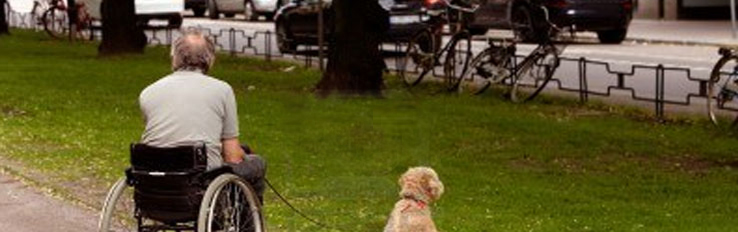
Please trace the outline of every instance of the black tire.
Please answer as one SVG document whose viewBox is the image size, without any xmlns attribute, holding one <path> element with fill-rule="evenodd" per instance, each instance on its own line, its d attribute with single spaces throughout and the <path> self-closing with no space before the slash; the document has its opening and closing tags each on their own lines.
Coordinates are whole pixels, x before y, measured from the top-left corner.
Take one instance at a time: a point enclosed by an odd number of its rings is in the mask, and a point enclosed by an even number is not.
<svg viewBox="0 0 738 232">
<path fill-rule="evenodd" d="M 67 38 L 68 34 L 70 30 L 68 21 L 67 12 L 56 7 L 57 6 L 53 6 L 45 11 L 42 17 L 45 32 L 49 35 L 54 38 L 59 39 Z"/>
<path fill-rule="evenodd" d="M 217 6 L 215 2 L 215 0 L 208 0 L 207 8 L 208 12 L 208 17 L 211 19 L 218 19 L 220 18 L 220 14 L 218 10 L 217 11 Z"/>
<path fill-rule="evenodd" d="M 293 53 L 296 51 L 297 45 L 292 43 L 292 38 L 291 40 L 290 35 L 284 23 L 278 22 L 276 24 L 275 22 L 276 32 L 276 39 L 278 48 L 281 53 Z"/>
<path fill-rule="evenodd" d="M 135 219 L 135 204 L 133 201 L 133 188 L 127 185 L 125 176 L 116 182 L 111 188 L 105 200 L 98 225 L 98 231 L 101 232 L 126 231 L 138 231 L 134 223 L 126 223 L 127 221 Z"/>
<path fill-rule="evenodd" d="M 275 13 L 265 13 L 264 16 L 265 16 L 265 20 L 270 21 L 276 20 L 274 19 Z"/>
<path fill-rule="evenodd" d="M 43 27 L 44 24 L 43 17 L 44 14 L 47 9 L 49 3 L 45 1 L 34 1 L 34 4 L 30 14 L 31 14 L 32 22 L 35 29 L 37 25 L 39 27 L 37 28 Z M 9 6 L 8 8 L 5 9 L 9 9 Z"/>
<path fill-rule="evenodd" d="M 180 28 L 183 22 L 183 18 L 182 15 L 177 15 L 170 17 L 168 20 L 168 27 L 171 28 Z"/>
<path fill-rule="evenodd" d="M 475 28 L 473 27 L 468 29 L 471 35 L 485 35 L 488 31 L 490 29 L 486 28 Z"/>
<path fill-rule="evenodd" d="M 738 110 L 738 105 L 735 100 L 736 95 L 735 86 L 738 79 L 738 57 L 734 56 L 727 56 L 720 59 L 714 66 L 708 84 L 707 95 L 707 105 L 709 118 L 713 124 L 719 127 L 729 129 L 734 129 L 738 118 L 734 112 Z M 729 111 L 734 113 L 728 113 Z"/>
<path fill-rule="evenodd" d="M 204 17 L 206 10 L 207 12 L 207 7 L 193 7 L 192 10 L 195 17 Z"/>
<path fill-rule="evenodd" d="M 414 86 L 421 82 L 425 75 L 426 75 L 434 69 L 436 61 L 435 58 L 435 37 L 430 30 L 421 30 L 410 40 L 405 50 L 405 55 L 397 60 L 397 68 L 399 76 L 408 87 Z"/>
<path fill-rule="evenodd" d="M 475 95 L 481 94 L 491 86 L 503 83 L 503 80 L 509 79 L 512 75 L 512 56 L 514 53 L 514 47 L 507 47 L 493 46 L 484 50 L 473 59 L 467 70 L 459 80 L 460 90 Z"/>
<path fill-rule="evenodd" d="M 604 44 L 618 44 L 622 43 L 625 39 L 627 34 L 627 29 L 623 28 L 621 29 L 617 29 L 602 31 L 598 31 L 597 33 L 599 41 Z"/>
<path fill-rule="evenodd" d="M 244 8 L 244 12 L 245 20 L 248 21 L 258 21 L 259 17 L 259 15 L 255 10 L 252 1 L 246 1 L 245 4 Z"/>
<path fill-rule="evenodd" d="M 211 182 L 204 195 L 199 213 L 197 227 L 199 232 L 210 232 L 226 228 L 227 231 L 248 231 L 261 232 L 266 231 L 260 201 L 250 186 L 242 179 L 232 174 L 223 174 Z"/>
<path fill-rule="evenodd" d="M 449 47 L 444 58 L 444 83 L 448 91 L 453 91 L 457 89 L 462 76 L 466 71 L 469 66 L 469 63 L 472 58 L 471 43 L 471 34 L 467 31 L 463 31 L 453 35 L 449 43 Z"/>
<path fill-rule="evenodd" d="M 510 96 L 511 101 L 518 103 L 529 101 L 536 97 L 541 92 L 552 77 L 559 65 L 560 59 L 559 61 L 558 52 L 554 46 L 550 45 L 542 45 L 535 50 L 518 65 Z"/>
</svg>

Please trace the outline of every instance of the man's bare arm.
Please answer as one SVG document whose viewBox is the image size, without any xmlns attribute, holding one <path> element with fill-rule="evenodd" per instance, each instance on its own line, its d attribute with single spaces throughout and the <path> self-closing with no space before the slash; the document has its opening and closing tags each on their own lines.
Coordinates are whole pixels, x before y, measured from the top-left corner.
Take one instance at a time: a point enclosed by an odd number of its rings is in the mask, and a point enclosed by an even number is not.
<svg viewBox="0 0 738 232">
<path fill-rule="evenodd" d="M 242 162 L 244 157 L 245 153 L 241 147 L 240 143 L 238 138 L 232 138 L 228 139 L 222 139 L 222 145 L 223 157 L 226 162 L 236 164 Z"/>
</svg>

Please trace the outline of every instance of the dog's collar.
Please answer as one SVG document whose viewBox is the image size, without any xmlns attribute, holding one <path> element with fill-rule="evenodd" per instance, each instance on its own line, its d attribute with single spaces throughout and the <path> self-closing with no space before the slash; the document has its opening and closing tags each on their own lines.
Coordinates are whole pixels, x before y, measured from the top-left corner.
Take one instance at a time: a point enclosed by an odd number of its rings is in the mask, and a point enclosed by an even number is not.
<svg viewBox="0 0 738 232">
<path fill-rule="evenodd" d="M 415 197 L 408 196 L 403 197 L 406 199 L 408 199 L 414 201 L 420 209 L 424 209 L 427 205 L 426 201 L 414 198 Z M 409 204 L 405 209 L 409 208 L 410 206 Z"/>
</svg>

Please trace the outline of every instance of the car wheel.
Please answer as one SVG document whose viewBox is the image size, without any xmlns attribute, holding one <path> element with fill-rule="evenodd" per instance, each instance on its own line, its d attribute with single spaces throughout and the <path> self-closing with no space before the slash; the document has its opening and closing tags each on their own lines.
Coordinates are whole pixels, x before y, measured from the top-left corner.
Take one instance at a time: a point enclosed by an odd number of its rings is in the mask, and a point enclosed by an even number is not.
<svg viewBox="0 0 738 232">
<path fill-rule="evenodd" d="M 246 20 L 249 21 L 257 21 L 259 16 L 254 10 L 254 7 L 252 1 L 248 1 L 245 3 L 244 10 L 244 15 Z"/>
<path fill-rule="evenodd" d="M 179 15 L 178 13 L 178 15 L 170 17 L 168 20 L 168 27 L 171 28 L 180 28 L 182 24 L 183 20 L 183 19 L 182 15 Z"/>
<path fill-rule="evenodd" d="M 524 42 L 535 42 L 536 34 L 534 25 L 533 18 L 530 11 L 527 7 L 523 6 L 519 6 L 515 8 L 515 9 L 511 19 L 511 28 L 517 38 Z"/>
<path fill-rule="evenodd" d="M 468 29 L 470 33 L 470 34 L 475 35 L 485 35 L 488 31 L 488 29 L 486 28 L 475 28 L 473 27 Z"/>
<path fill-rule="evenodd" d="M 290 40 L 288 32 L 286 26 L 281 23 L 276 23 L 276 36 L 277 44 L 278 48 L 281 53 L 294 53 L 296 50 L 296 45 L 291 43 Z"/>
<path fill-rule="evenodd" d="M 149 19 L 144 17 L 137 17 L 136 22 L 136 26 L 142 28 L 148 28 L 149 26 Z"/>
<path fill-rule="evenodd" d="M 217 9 L 217 4 L 216 6 L 215 0 L 208 0 L 207 8 L 208 10 L 208 15 L 210 19 L 218 19 L 220 15 Z"/>
<path fill-rule="evenodd" d="M 198 7 L 193 7 L 192 10 L 195 17 L 202 17 L 204 16 L 207 9 L 208 8 Z"/>
<path fill-rule="evenodd" d="M 616 29 L 612 30 L 600 31 L 597 32 L 598 38 L 601 43 L 608 44 L 620 44 L 626 37 L 627 31 L 628 30 L 623 28 L 621 29 Z"/>
<path fill-rule="evenodd" d="M 274 20 L 275 13 L 268 13 L 264 14 L 264 15 L 267 21 L 270 21 Z"/>
</svg>

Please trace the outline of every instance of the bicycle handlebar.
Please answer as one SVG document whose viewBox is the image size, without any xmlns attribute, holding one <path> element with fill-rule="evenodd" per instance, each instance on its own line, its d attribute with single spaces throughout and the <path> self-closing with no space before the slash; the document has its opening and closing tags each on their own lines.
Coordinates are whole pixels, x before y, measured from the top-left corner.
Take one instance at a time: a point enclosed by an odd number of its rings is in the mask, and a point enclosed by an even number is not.
<svg viewBox="0 0 738 232">
<path fill-rule="evenodd" d="M 549 24 L 549 26 L 557 31 L 563 31 L 563 29 L 559 27 L 550 21 L 550 14 L 548 10 L 545 6 L 541 5 L 538 6 L 542 9 L 542 10 L 544 13 L 544 17 L 545 21 Z"/>
</svg>

